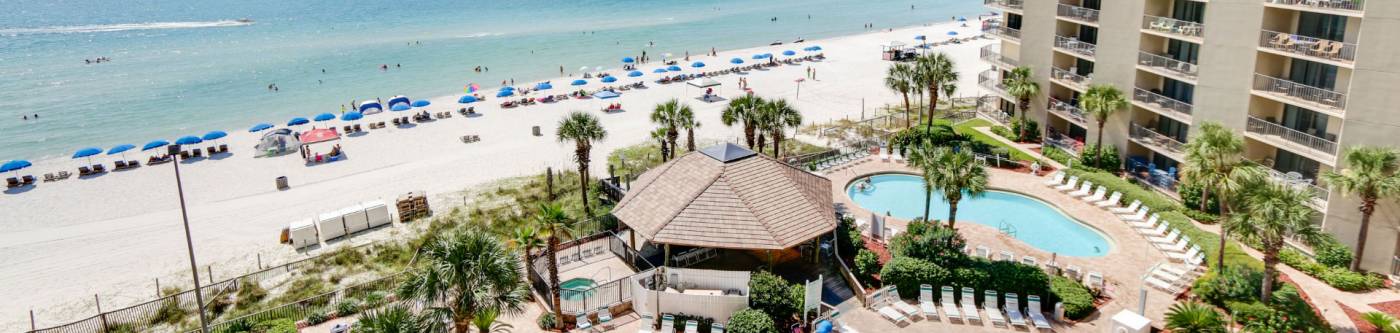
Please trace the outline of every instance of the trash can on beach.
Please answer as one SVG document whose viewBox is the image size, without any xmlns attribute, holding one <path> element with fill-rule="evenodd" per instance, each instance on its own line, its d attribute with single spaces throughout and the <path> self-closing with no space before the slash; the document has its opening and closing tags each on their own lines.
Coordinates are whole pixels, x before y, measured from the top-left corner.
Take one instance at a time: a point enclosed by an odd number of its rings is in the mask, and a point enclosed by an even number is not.
<svg viewBox="0 0 1400 333">
<path fill-rule="evenodd" d="M 277 189 L 282 190 L 289 189 L 287 177 L 285 176 L 280 176 L 276 178 L 276 183 Z"/>
</svg>

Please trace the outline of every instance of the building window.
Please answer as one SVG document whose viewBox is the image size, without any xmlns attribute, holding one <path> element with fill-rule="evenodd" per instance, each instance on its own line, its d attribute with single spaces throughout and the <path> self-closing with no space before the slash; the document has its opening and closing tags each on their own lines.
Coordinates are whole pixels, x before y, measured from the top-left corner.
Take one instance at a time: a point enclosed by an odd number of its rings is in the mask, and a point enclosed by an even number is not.
<svg viewBox="0 0 1400 333">
<path fill-rule="evenodd" d="M 1333 15 L 1309 12 L 1301 12 L 1298 19 L 1298 25 L 1295 34 L 1310 37 L 1330 40 L 1335 41 L 1345 41 L 1347 17 Z"/>
<path fill-rule="evenodd" d="M 1307 158 L 1282 149 L 1277 149 L 1273 169 L 1284 173 L 1291 172 L 1296 172 L 1302 175 L 1306 179 L 1315 179 L 1319 170 L 1319 163 Z"/>
<path fill-rule="evenodd" d="M 1163 77 L 1163 84 L 1162 95 L 1181 101 L 1188 104 L 1192 104 L 1194 97 L 1194 85 Z"/>
<path fill-rule="evenodd" d="M 1174 1 L 1171 18 L 1184 21 L 1188 21 L 1198 23 L 1203 23 L 1205 4 L 1201 2 L 1181 0 Z"/>
<path fill-rule="evenodd" d="M 1176 60 L 1194 64 L 1198 62 L 1197 61 L 1200 45 L 1174 39 L 1169 39 L 1166 57 Z"/>
<path fill-rule="evenodd" d="M 1327 133 L 1329 116 L 1303 108 L 1292 105 L 1285 105 L 1282 119 L 1278 123 L 1283 126 L 1288 128 L 1309 134 L 1316 137 L 1332 140 L 1334 136 Z"/>
<path fill-rule="evenodd" d="M 1289 74 L 1289 81 L 1330 90 L 1334 90 L 1338 73 L 1338 67 L 1331 65 L 1298 59 L 1292 59 Z"/>
</svg>

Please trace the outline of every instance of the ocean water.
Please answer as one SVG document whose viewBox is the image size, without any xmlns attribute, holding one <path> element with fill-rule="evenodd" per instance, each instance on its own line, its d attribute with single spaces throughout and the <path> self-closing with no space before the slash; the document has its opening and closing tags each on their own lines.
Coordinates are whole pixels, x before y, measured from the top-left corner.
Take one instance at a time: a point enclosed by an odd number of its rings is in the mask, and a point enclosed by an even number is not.
<svg viewBox="0 0 1400 333">
<path fill-rule="evenodd" d="M 647 52 L 654 60 L 669 52 L 678 58 L 686 54 L 756 46 L 778 41 L 821 38 L 862 32 L 866 22 L 884 28 L 944 21 L 953 16 L 973 16 L 986 11 L 978 0 L 853 1 L 849 0 L 611 0 L 399 1 L 257 0 L 8 0 L 0 14 L 0 160 L 63 157 L 84 146 L 106 147 L 218 130 L 241 131 L 258 122 L 283 123 L 293 117 L 336 111 L 349 101 L 406 94 L 415 99 L 461 93 L 469 82 L 489 88 L 513 78 L 518 83 L 558 76 L 560 66 L 571 72 L 583 67 L 618 68 L 620 58 Z M 110 63 L 84 64 L 84 59 L 111 58 Z M 22 115 L 40 114 L 39 120 L 21 120 Z M 474 73 L 475 66 L 486 66 L 490 72 Z M 266 89 L 276 83 L 278 93 Z"/>
</svg>

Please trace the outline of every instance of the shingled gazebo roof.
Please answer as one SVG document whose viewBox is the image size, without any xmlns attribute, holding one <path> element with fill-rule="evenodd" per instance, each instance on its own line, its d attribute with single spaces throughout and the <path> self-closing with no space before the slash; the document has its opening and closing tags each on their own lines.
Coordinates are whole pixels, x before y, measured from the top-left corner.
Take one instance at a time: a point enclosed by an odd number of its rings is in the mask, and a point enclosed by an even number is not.
<svg viewBox="0 0 1400 333">
<path fill-rule="evenodd" d="M 628 193 L 614 209 L 613 214 L 640 236 L 654 243 L 732 249 L 786 249 L 830 231 L 836 227 L 830 180 L 807 172 L 733 144 L 721 144 L 685 154 L 640 175 Z"/>
</svg>

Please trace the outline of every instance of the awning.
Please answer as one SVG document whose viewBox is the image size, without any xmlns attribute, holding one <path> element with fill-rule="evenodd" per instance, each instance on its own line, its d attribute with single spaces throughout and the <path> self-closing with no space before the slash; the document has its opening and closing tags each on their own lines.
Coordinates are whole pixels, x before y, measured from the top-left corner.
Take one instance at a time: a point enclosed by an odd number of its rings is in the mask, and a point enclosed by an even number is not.
<svg viewBox="0 0 1400 333">
<path fill-rule="evenodd" d="M 701 80 L 697 81 L 691 81 L 686 84 L 690 84 L 689 85 L 701 88 L 705 88 L 709 87 L 718 86 L 722 84 L 717 81 L 707 77 Z"/>
<path fill-rule="evenodd" d="M 332 129 L 315 129 L 304 132 L 300 135 L 300 141 L 305 144 L 311 144 L 329 141 L 339 140 L 339 134 Z"/>
</svg>

